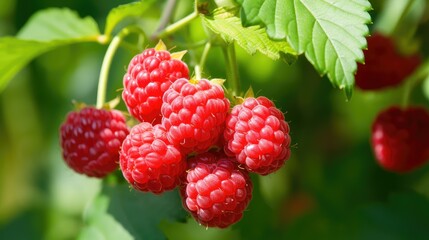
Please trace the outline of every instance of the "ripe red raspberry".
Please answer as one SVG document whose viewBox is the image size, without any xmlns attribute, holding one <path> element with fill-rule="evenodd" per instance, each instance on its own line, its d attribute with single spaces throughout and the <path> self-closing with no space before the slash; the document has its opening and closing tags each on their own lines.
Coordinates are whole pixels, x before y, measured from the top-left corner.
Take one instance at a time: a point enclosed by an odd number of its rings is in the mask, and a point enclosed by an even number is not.
<svg viewBox="0 0 429 240">
<path fill-rule="evenodd" d="M 119 150 L 122 143 L 129 131 L 126 125 L 125 119 L 121 112 L 114 110 L 97 109 L 93 107 L 86 107 L 81 110 L 69 113 L 65 121 L 60 128 L 60 142 L 62 149 L 63 157 L 68 166 L 77 172 L 88 176 L 101 178 L 112 172 L 118 168 L 119 154 Z"/>
<path fill-rule="evenodd" d="M 247 171 L 238 167 L 234 159 L 226 157 L 223 153 L 206 152 L 189 159 L 188 165 L 190 169 L 187 171 L 185 184 L 181 186 L 182 201 L 184 206 L 198 222 L 207 227 L 214 227 L 225 228 L 239 221 L 242 217 L 244 211 L 248 205 L 252 197 L 252 190 L 253 186 Z"/>
<path fill-rule="evenodd" d="M 226 125 L 224 133 L 224 137 L 226 143 L 224 147 L 227 154 L 236 157 L 238 162 L 245 165 L 248 170 L 262 175 L 266 175 L 279 169 L 290 156 L 290 150 L 289 148 L 291 140 L 289 134 L 289 125 L 285 122 L 283 113 L 275 107 L 274 103 L 265 97 L 254 98 L 245 98 L 243 103 L 235 106 L 226 120 Z"/>
<path fill-rule="evenodd" d="M 128 69 L 123 79 L 124 91 L 123 89 L 122 97 L 131 115 L 142 122 L 145 121 L 154 124 L 160 123 L 161 118 L 160 110 L 162 102 L 162 97 L 165 91 L 170 87 L 171 83 L 180 78 L 188 78 L 189 72 L 187 65 L 180 60 L 172 59 L 170 53 L 167 51 L 150 48 L 145 50 L 141 54 L 134 56 L 128 66 Z"/>
<path fill-rule="evenodd" d="M 372 146 L 377 160 L 380 165 L 387 170 L 394 172 L 403 173 L 411 171 L 423 165 L 429 158 L 429 113 L 424 108 L 416 107 L 412 107 L 404 109 L 395 106 L 387 109 L 379 113 L 372 126 Z"/>
<path fill-rule="evenodd" d="M 167 141 L 165 129 L 160 125 L 152 126 L 150 123 L 144 122 L 133 127 L 130 133 L 124 141 L 122 147 L 120 154 L 120 166 L 126 180 L 136 189 L 143 191 L 148 191 L 159 194 L 167 190 L 171 190 L 179 184 L 179 179 L 185 170 L 186 165 L 179 150 Z"/>
<path fill-rule="evenodd" d="M 199 152 L 203 152 L 216 143 L 221 135 L 223 129 L 226 116 L 229 109 L 229 101 L 225 98 L 223 90 L 221 86 L 204 79 L 198 81 L 194 80 L 190 81 L 183 78 L 174 82 L 164 95 L 161 110 L 163 116 L 162 123 L 166 127 L 168 139 L 174 144 L 180 145 L 183 152 L 188 153 L 194 151 Z"/>
<path fill-rule="evenodd" d="M 421 59 L 419 55 L 403 56 L 396 51 L 395 45 L 392 39 L 377 33 L 367 38 L 368 46 L 368 50 L 364 50 L 365 64 L 358 64 L 358 68 L 355 79 L 356 79 L 356 86 L 363 90 L 377 90 L 398 85 L 420 65 Z"/>
</svg>

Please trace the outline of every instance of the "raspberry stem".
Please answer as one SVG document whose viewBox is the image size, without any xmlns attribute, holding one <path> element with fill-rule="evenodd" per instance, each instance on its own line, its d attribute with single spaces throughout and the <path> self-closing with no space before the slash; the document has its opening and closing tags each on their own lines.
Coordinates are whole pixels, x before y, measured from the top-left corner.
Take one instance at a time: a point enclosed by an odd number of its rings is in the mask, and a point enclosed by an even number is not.
<svg viewBox="0 0 429 240">
<path fill-rule="evenodd" d="M 175 9 L 177 2 L 177 0 L 168 0 L 163 11 L 158 27 L 151 37 L 152 40 L 155 40 L 157 37 L 168 24 L 171 20 L 171 18 Z"/>
<path fill-rule="evenodd" d="M 203 52 L 200 59 L 199 63 L 195 65 L 195 73 L 196 79 L 201 79 L 202 77 L 202 73 L 205 65 L 206 59 L 207 61 L 208 52 L 209 52 L 211 48 L 211 44 L 210 42 L 206 42 L 205 46 L 203 50 Z"/>
<path fill-rule="evenodd" d="M 378 20 L 374 26 L 374 32 L 379 32 L 385 35 L 390 36 L 396 36 L 401 38 L 405 37 L 404 34 L 404 29 L 407 33 L 405 35 L 408 37 L 413 35 L 412 32 L 415 32 L 414 24 L 410 24 L 409 16 L 414 6 L 416 1 L 401 1 L 403 2 L 392 4 L 389 2 L 384 3 L 384 11 L 382 11 L 380 16 Z M 413 16 L 413 19 L 421 19 L 417 16 Z M 407 22 L 407 25 L 402 23 Z"/>
<path fill-rule="evenodd" d="M 197 66 L 196 64 L 194 68 L 195 74 L 195 78 L 198 80 L 202 79 L 202 70 L 201 65 L 197 64 Z"/>
<path fill-rule="evenodd" d="M 203 70 L 205 63 L 207 59 L 208 54 L 211 48 L 211 43 L 209 42 L 208 41 L 205 45 L 204 49 L 203 50 L 199 64 Z"/>
<path fill-rule="evenodd" d="M 405 85 L 405 87 L 402 100 L 402 107 L 406 108 L 408 105 L 409 101 L 409 97 L 412 90 L 412 83 L 410 82 L 406 82 Z"/>
<path fill-rule="evenodd" d="M 421 64 L 419 68 L 410 76 L 404 81 L 406 82 L 402 101 L 402 106 L 406 107 L 408 104 L 410 94 L 414 87 L 421 81 L 429 77 L 429 61 L 424 62 L 426 63 Z"/>
<path fill-rule="evenodd" d="M 240 85 L 238 69 L 236 58 L 234 43 L 232 43 L 222 47 L 226 65 L 226 70 L 227 80 L 229 88 L 233 95 L 234 96 L 238 96 L 240 89 Z"/>
<path fill-rule="evenodd" d="M 113 56 L 119 46 L 122 39 L 123 38 L 118 35 L 112 39 L 112 40 L 108 48 L 104 57 L 100 72 L 98 85 L 97 96 L 97 100 L 96 107 L 100 109 L 102 108 L 106 97 L 107 81 L 109 69 L 113 58 Z"/>
<path fill-rule="evenodd" d="M 199 16 L 198 8 L 197 7 L 197 3 L 195 3 L 195 7 L 193 12 L 176 22 L 166 27 L 157 34 L 154 34 L 153 37 L 155 39 L 161 39 L 172 34 L 177 31 L 184 27 Z"/>
<path fill-rule="evenodd" d="M 107 86 L 108 76 L 113 57 L 117 50 L 121 44 L 124 37 L 133 32 L 137 32 L 139 34 L 145 36 L 144 32 L 140 29 L 136 27 L 131 26 L 123 29 L 113 38 L 109 45 L 105 55 L 103 59 L 102 65 L 100 71 L 98 86 L 96 108 L 101 109 L 105 103 Z"/>
</svg>

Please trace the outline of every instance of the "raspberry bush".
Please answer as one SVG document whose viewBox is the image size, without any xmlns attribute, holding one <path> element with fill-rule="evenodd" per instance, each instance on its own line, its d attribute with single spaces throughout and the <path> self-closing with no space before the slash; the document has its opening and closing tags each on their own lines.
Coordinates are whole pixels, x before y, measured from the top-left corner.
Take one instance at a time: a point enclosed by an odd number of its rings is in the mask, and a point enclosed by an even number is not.
<svg viewBox="0 0 429 240">
<path fill-rule="evenodd" d="M 429 82 L 428 15 L 429 4 L 423 0 L 383 1 L 379 0 L 323 1 L 292 0 L 278 1 L 233 0 L 157 1 L 153 0 L 106 2 L 101 5 L 81 0 L 53 9 L 46 0 L 26 5 L 34 14 L 20 8 L 21 0 L 4 0 L 0 6 L 0 31 L 12 36 L 0 37 L 0 140 L 2 164 L 0 183 L 0 239 L 213 239 L 347 239 L 352 238 L 421 239 L 428 235 L 429 201 L 427 187 L 429 172 Z M 43 217 L 43 228 L 27 229 L 32 216 Z M 26 64 L 28 70 L 18 73 Z"/>
</svg>

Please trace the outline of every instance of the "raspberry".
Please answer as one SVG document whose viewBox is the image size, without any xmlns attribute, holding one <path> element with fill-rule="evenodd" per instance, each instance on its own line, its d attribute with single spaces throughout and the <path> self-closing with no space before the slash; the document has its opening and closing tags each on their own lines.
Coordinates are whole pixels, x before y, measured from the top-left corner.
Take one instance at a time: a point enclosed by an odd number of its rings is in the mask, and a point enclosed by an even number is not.
<svg viewBox="0 0 429 240">
<path fill-rule="evenodd" d="M 368 44 L 368 50 L 364 50 L 365 64 L 358 64 L 358 68 L 355 79 L 356 79 L 356 86 L 363 90 L 376 90 L 399 85 L 409 75 L 420 65 L 421 59 L 419 55 L 402 56 L 396 51 L 394 43 L 392 39 L 377 33 L 367 38 Z"/>
<path fill-rule="evenodd" d="M 384 169 L 394 172 L 403 173 L 411 171 L 423 165 L 429 158 L 429 114 L 424 108 L 416 107 L 411 107 L 404 109 L 394 106 L 379 113 L 372 126 L 372 147 L 378 162 Z"/>
<path fill-rule="evenodd" d="M 128 66 L 128 69 L 123 79 L 124 91 L 123 89 L 122 97 L 131 115 L 142 122 L 145 121 L 155 124 L 160 123 L 161 118 L 160 111 L 162 103 L 162 97 L 165 91 L 170 87 L 171 83 L 178 79 L 183 77 L 188 78 L 189 72 L 187 65 L 180 60 L 172 59 L 170 53 L 167 51 L 150 48 L 143 51 L 141 54 L 134 56 Z"/>
<path fill-rule="evenodd" d="M 225 97 L 222 87 L 207 80 L 203 79 L 195 83 L 183 78 L 174 82 L 164 95 L 161 110 L 163 116 L 162 123 L 166 127 L 168 139 L 174 144 L 180 145 L 183 152 L 188 153 L 194 151 L 199 152 L 203 152 L 216 143 L 221 135 L 223 129 L 226 116 L 229 109 L 229 102 Z"/>
<path fill-rule="evenodd" d="M 184 207 L 187 209 L 198 222 L 207 227 L 214 227 L 225 228 L 239 221 L 242 217 L 244 211 L 248 205 L 252 197 L 252 190 L 253 186 L 247 171 L 243 169 L 238 168 L 233 158 L 229 158 L 221 153 L 206 152 L 189 159 L 188 165 L 190 168 L 187 172 L 185 184 L 181 185 L 181 194 Z"/>
<path fill-rule="evenodd" d="M 142 191 L 148 191 L 159 194 L 167 190 L 171 190 L 178 185 L 180 176 L 185 171 L 186 165 L 179 150 L 167 141 L 165 129 L 160 125 L 153 126 L 147 122 L 143 122 L 133 127 L 130 133 L 124 141 L 122 147 L 120 154 L 120 166 L 126 180 L 136 189 Z"/>
<path fill-rule="evenodd" d="M 69 113 L 65 121 L 60 128 L 60 142 L 62 149 L 63 157 L 68 166 L 77 172 L 88 176 L 101 178 L 112 172 L 118 168 L 119 154 L 119 150 L 122 143 L 129 131 L 126 125 L 124 117 L 121 112 L 114 110 L 108 110 L 98 109 L 91 107 L 86 107 L 81 110 Z"/>
<path fill-rule="evenodd" d="M 275 107 L 274 103 L 265 97 L 252 98 L 245 98 L 243 103 L 235 106 L 226 120 L 226 125 L 224 133 L 225 143 L 225 152 L 229 155 L 235 156 L 238 162 L 245 165 L 248 170 L 262 175 L 266 175 L 279 169 L 290 156 L 290 150 L 289 148 L 291 140 L 289 134 L 289 125 L 285 122 L 283 113 Z"/>
</svg>

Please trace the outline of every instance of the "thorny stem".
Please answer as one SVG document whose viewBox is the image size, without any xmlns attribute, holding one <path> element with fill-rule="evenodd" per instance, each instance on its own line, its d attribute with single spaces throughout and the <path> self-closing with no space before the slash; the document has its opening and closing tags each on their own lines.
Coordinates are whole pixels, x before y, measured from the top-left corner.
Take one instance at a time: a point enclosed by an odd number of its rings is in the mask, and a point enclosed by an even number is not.
<svg viewBox="0 0 429 240">
<path fill-rule="evenodd" d="M 239 79 L 238 68 L 236 59 L 235 48 L 233 43 L 228 44 L 223 47 L 222 48 L 226 65 L 226 69 L 227 81 L 230 89 L 231 89 L 233 96 L 237 96 L 239 94 L 240 88 L 240 83 Z"/>
<path fill-rule="evenodd" d="M 114 55 L 121 44 L 124 37 L 133 32 L 136 32 L 143 35 L 145 34 L 140 29 L 135 27 L 126 27 L 119 33 L 114 37 L 110 43 L 103 60 L 100 72 L 98 84 L 97 97 L 96 107 L 100 109 L 102 108 L 105 102 L 106 97 L 107 83 L 108 79 L 108 75 L 113 58 Z"/>
</svg>

